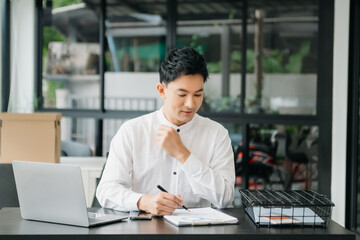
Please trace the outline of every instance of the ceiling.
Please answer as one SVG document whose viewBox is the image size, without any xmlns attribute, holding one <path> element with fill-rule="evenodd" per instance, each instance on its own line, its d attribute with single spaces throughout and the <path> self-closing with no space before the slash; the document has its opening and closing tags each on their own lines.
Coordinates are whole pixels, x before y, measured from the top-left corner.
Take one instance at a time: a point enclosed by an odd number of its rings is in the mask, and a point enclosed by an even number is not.
<svg viewBox="0 0 360 240">
<path fill-rule="evenodd" d="M 167 18 L 167 0 L 106 0 L 106 28 L 115 28 L 126 24 L 131 27 L 142 26 L 164 26 Z M 83 0 L 83 3 L 60 8 L 53 9 L 50 22 L 65 35 L 72 38 L 77 39 L 77 41 L 98 42 L 99 22 L 101 0 Z M 187 21 L 192 21 L 191 25 L 205 20 L 212 21 L 221 19 L 228 21 L 241 22 L 242 1 L 226 0 L 177 0 L 178 25 L 181 25 Z M 250 24 L 254 18 L 255 9 L 261 9 L 265 10 L 267 18 L 275 18 L 288 17 L 304 19 L 304 17 L 312 17 L 317 16 L 318 4 L 318 0 L 247 0 L 249 20 Z"/>
</svg>

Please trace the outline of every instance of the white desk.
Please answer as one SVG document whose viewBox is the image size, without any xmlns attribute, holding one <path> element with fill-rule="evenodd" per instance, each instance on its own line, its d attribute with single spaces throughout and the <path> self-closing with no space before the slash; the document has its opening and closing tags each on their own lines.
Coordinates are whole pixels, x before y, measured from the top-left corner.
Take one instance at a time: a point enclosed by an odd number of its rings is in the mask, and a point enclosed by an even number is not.
<svg viewBox="0 0 360 240">
<path fill-rule="evenodd" d="M 60 157 L 60 164 L 67 164 L 76 165 L 80 166 L 82 174 L 84 189 L 86 198 L 87 206 L 91 207 L 96 189 L 96 179 L 100 177 L 103 167 L 106 161 L 106 157 Z"/>
</svg>

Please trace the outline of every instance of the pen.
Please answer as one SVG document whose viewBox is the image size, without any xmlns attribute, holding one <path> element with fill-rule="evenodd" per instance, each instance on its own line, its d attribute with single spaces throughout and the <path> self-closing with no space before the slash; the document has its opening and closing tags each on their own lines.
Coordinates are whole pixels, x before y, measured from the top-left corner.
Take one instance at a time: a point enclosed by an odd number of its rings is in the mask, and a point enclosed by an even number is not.
<svg viewBox="0 0 360 240">
<path fill-rule="evenodd" d="M 159 189 L 163 192 L 169 193 L 162 187 L 162 186 L 158 184 L 157 187 Z M 184 204 L 182 207 L 189 212 L 190 212 L 190 211 Z"/>
</svg>

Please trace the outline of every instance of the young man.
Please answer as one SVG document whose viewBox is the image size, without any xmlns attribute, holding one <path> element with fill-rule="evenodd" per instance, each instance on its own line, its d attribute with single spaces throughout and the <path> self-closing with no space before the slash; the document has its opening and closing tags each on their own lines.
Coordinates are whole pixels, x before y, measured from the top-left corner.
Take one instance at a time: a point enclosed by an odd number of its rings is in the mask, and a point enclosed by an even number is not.
<svg viewBox="0 0 360 240">
<path fill-rule="evenodd" d="M 156 87 L 164 103 L 163 107 L 157 111 L 125 122 L 120 128 L 111 143 L 109 155 L 103 175 L 98 187 L 96 196 L 103 207 L 122 211 L 143 210 L 159 216 L 171 214 L 174 210 L 183 205 L 187 207 L 208 207 L 212 204 L 219 208 L 224 208 L 232 202 L 234 195 L 235 174 L 233 152 L 227 130 L 221 125 L 207 118 L 202 117 L 196 114 L 203 101 L 204 83 L 208 77 L 208 73 L 204 59 L 198 52 L 188 47 L 180 47 L 169 52 L 160 69 L 160 82 Z M 169 192 L 162 192 L 156 187 L 159 184 Z"/>
</svg>

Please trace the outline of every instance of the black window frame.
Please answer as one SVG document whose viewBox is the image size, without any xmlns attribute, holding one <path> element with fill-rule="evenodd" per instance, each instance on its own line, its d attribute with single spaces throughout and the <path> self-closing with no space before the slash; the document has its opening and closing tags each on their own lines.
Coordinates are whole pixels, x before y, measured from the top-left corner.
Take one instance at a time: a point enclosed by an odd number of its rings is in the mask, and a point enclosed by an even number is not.
<svg viewBox="0 0 360 240">
<path fill-rule="evenodd" d="M 359 136 L 360 138 L 359 129 L 360 125 L 359 121 L 360 119 L 359 115 L 360 113 L 359 108 L 360 94 L 359 90 L 360 84 L 360 0 L 350 0 L 350 7 L 349 42 L 349 65 L 348 88 L 348 100 L 347 133 L 346 175 L 348 176 L 346 182 L 346 194 L 345 227 L 355 232 L 360 233 L 356 226 L 360 225 L 357 218 L 359 207 L 357 203 L 358 201 L 358 185 L 359 155 Z"/>
</svg>

